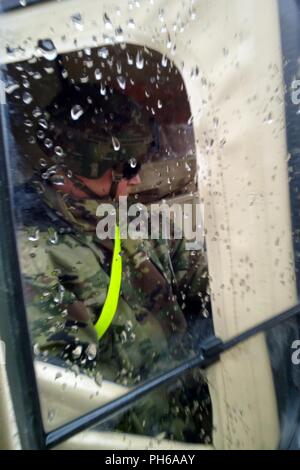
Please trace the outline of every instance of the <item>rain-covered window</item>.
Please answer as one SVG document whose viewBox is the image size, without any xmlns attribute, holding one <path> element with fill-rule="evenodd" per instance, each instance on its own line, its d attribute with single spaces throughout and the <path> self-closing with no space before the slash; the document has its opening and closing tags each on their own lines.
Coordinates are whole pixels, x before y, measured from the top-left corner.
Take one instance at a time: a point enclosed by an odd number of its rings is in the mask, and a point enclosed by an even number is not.
<svg viewBox="0 0 300 470">
<path fill-rule="evenodd" d="M 80 387 L 81 380 L 86 381 L 79 395 L 83 405 L 81 412 L 89 410 L 166 371 L 198 353 L 200 341 L 213 332 L 209 291 L 207 259 L 204 245 L 202 216 L 197 184 L 195 139 L 191 106 L 182 74 L 184 62 L 175 64 L 173 57 L 177 46 L 167 38 L 167 52 L 162 53 L 147 45 L 125 43 L 122 26 L 113 26 L 109 13 L 104 12 L 100 22 L 109 35 L 103 34 L 102 42 L 93 37 L 89 47 L 79 47 L 76 35 L 87 28 L 82 14 L 74 12 L 67 25 L 75 37 L 70 48 L 68 33 L 59 38 L 60 47 L 51 36 L 38 38 L 29 57 L 22 59 L 22 51 L 12 43 L 5 48 L 8 60 L 5 71 L 5 86 L 11 135 L 11 163 L 18 246 L 28 320 L 38 375 L 42 376 L 41 402 L 48 406 L 50 382 L 55 384 L 55 399 L 46 415 L 46 429 L 53 428 L 52 421 L 62 423 L 78 414 L 78 410 L 57 410 L 58 402 L 70 401 L 70 387 Z M 167 392 L 165 402 L 153 402 L 145 416 L 152 411 L 158 420 L 175 409 L 180 431 L 171 433 L 171 439 L 211 442 L 211 403 L 205 379 L 199 372 L 196 380 L 192 373 L 178 393 Z M 190 405 L 200 392 L 206 423 L 205 432 L 196 431 Z M 141 27 L 129 16 L 124 27 L 131 34 Z M 197 63 L 188 73 L 192 80 L 201 83 Z M 70 375 L 75 378 L 74 386 L 69 384 Z M 132 425 L 128 431 L 140 431 Z M 163 24 L 163 10 L 159 15 Z"/>
<path fill-rule="evenodd" d="M 83 438 L 87 448 L 141 448 L 183 446 L 230 448 L 274 448 L 297 440 L 289 434 L 289 412 L 298 402 L 299 326 L 291 313 L 285 323 L 250 333 L 245 342 L 242 333 L 295 306 L 299 289 L 299 67 L 297 26 L 293 25 L 299 11 L 295 1 L 205 0 L 158 0 L 39 2 L 23 1 L 17 9 L 2 14 L 0 45 L 2 75 L 4 138 L 8 167 L 0 186 L 11 198 L 22 288 L 15 295 L 23 294 L 45 431 L 50 433 L 50 446 L 62 441 L 52 430 L 101 406 L 106 420 L 94 426 L 87 422 Z M 113 409 L 126 396 L 131 397 L 150 387 L 128 406 Z M 79 447 L 76 436 L 63 445 Z"/>
</svg>

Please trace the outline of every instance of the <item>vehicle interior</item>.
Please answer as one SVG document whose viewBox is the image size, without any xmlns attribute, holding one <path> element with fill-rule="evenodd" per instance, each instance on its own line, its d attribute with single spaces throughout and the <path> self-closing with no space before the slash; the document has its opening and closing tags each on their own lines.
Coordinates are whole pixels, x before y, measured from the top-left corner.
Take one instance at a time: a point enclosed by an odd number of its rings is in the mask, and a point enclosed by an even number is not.
<svg viewBox="0 0 300 470">
<path fill-rule="evenodd" d="M 285 95 L 292 87 L 286 80 L 287 62 L 283 29 L 300 11 L 297 1 L 279 2 L 272 0 L 230 0 L 172 1 L 172 9 L 162 0 L 121 3 L 115 0 L 109 2 L 66 0 L 27 3 L 26 7 L 4 11 L 0 18 L 0 49 L 5 95 L 2 123 L 3 135 L 9 126 L 13 138 L 3 138 L 11 194 L 31 176 L 27 159 L 39 161 L 43 156 L 41 146 L 30 138 L 34 110 L 46 107 L 61 89 L 64 79 L 76 85 L 88 83 L 98 87 L 110 86 L 133 98 L 159 123 L 160 153 L 142 167 L 141 182 L 132 192 L 132 197 L 145 205 L 161 201 L 169 205 L 193 203 L 193 228 L 201 234 L 201 245 L 207 251 L 214 334 L 224 343 L 294 307 L 298 302 L 297 237 L 293 192 L 298 192 L 294 178 L 296 143 L 290 150 L 289 117 Z M 273 449 L 300 446 L 299 415 L 299 366 L 290 369 L 291 344 L 300 337 L 297 317 L 289 317 L 286 327 L 271 324 L 268 333 L 259 330 L 220 354 L 218 360 L 202 369 L 212 402 L 212 437 L 206 443 L 182 442 L 166 439 L 163 427 L 157 435 L 139 435 L 119 430 L 113 417 L 84 428 L 52 446 L 57 449 L 200 449 Z M 106 380 L 98 383 L 92 378 L 65 368 L 58 363 L 37 359 L 32 352 L 44 433 L 48 433 L 128 394 L 131 388 Z M 0 352 L 0 387 L 5 398 L 0 404 L 0 415 L 6 431 L 0 434 L 0 448 L 13 449 L 29 446 L 27 438 L 20 430 L 21 413 L 5 356 L 17 346 L 9 345 L 1 323 L 0 337 L 5 345 Z M 17 159 L 14 140 L 27 158 Z M 48 41 L 47 55 L 38 47 L 39 41 Z M 51 58 L 52 45 L 55 49 L 55 59 Z M 5 274 L 1 274 L 0 283 L 5 283 Z M 288 415 L 292 405 L 293 419 Z M 12 208 L 16 218 L 17 208 Z M 0 256 L 5 257 L 4 247 Z"/>
</svg>

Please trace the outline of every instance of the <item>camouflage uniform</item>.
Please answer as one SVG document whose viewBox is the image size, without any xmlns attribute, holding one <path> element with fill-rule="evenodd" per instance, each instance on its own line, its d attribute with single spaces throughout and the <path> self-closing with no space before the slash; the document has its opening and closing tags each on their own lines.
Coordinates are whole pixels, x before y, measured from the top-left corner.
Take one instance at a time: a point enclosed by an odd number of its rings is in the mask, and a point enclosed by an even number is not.
<svg viewBox="0 0 300 470">
<path fill-rule="evenodd" d="M 94 199 L 75 200 L 68 196 L 63 196 L 49 184 L 43 182 L 43 194 L 39 203 L 36 198 L 34 204 L 42 207 L 36 222 L 30 211 L 30 222 L 22 215 L 27 227 L 19 231 L 19 242 L 21 266 L 23 272 L 28 316 L 35 352 L 44 358 L 55 358 L 90 375 L 131 386 L 173 367 L 196 350 L 200 338 L 194 334 L 202 329 L 203 313 L 207 313 L 208 301 L 207 289 L 208 281 L 206 258 L 202 251 L 185 251 L 185 240 L 122 240 L 123 267 L 121 292 L 116 313 L 109 328 L 99 342 L 94 325 L 105 301 L 110 278 L 113 242 L 99 240 L 96 235 L 96 207 L 103 201 Z M 130 412 L 119 422 L 119 428 L 131 432 L 153 433 L 159 424 L 167 428 L 169 437 L 202 441 L 201 424 L 197 420 L 201 414 L 190 398 L 196 394 L 204 400 L 210 400 L 197 370 L 195 379 L 191 373 L 180 392 L 166 387 L 152 394 L 134 412 Z M 110 154 L 111 150 L 104 152 L 105 145 L 111 149 L 111 138 L 103 136 L 99 150 L 96 142 L 88 139 L 80 146 L 80 129 L 69 135 L 69 142 L 74 148 L 67 148 L 77 174 L 95 178 L 108 167 L 115 153 Z M 139 124 L 138 115 L 134 107 L 129 128 L 125 130 L 122 122 L 118 133 L 114 132 L 120 142 L 119 160 L 129 155 L 135 155 L 135 149 L 143 155 L 151 143 L 145 134 L 145 127 Z M 49 179 L 52 183 L 51 167 L 49 173 Z M 144 150 L 139 144 L 144 141 Z M 89 149 L 86 142 L 92 142 Z"/>
<path fill-rule="evenodd" d="M 185 240 L 122 240 L 123 269 L 121 294 L 117 311 L 110 327 L 98 343 L 94 326 L 105 300 L 109 281 L 112 252 L 112 241 L 100 241 L 95 234 L 95 212 L 99 201 L 88 200 L 78 201 L 64 198 L 53 189 L 48 189 L 43 196 L 52 214 L 58 212 L 64 216 L 39 227 L 39 223 L 19 232 L 20 259 L 24 278 L 28 316 L 35 351 L 44 357 L 58 357 L 91 375 L 100 374 L 103 378 L 126 385 L 132 385 L 174 366 L 193 352 L 198 339 L 188 331 L 184 333 L 186 320 L 199 321 L 206 310 L 207 296 L 207 266 L 204 253 L 200 251 L 185 251 Z M 80 317 L 83 308 L 89 319 Z M 154 416 L 148 409 L 147 416 Z M 151 407 L 155 407 L 152 395 Z M 163 409 L 160 395 L 159 406 Z"/>
</svg>

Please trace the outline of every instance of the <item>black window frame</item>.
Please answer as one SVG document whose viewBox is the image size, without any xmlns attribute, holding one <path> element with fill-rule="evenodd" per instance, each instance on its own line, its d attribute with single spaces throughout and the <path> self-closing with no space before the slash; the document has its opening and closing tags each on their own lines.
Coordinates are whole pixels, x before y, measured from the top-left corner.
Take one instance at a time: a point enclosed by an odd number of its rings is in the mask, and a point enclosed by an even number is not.
<svg viewBox="0 0 300 470">
<path fill-rule="evenodd" d="M 13 198 L 10 181 L 9 151 L 10 147 L 10 135 L 8 129 L 7 105 L 2 102 L 0 112 L 0 218 L 3 222 L 0 233 L 0 298 L 1 309 L 0 322 L 1 339 L 5 342 L 7 354 L 7 372 L 21 443 L 23 449 L 49 449 L 77 434 L 105 420 L 130 406 L 138 399 L 148 394 L 156 388 L 177 378 L 189 370 L 197 367 L 204 369 L 218 361 L 221 354 L 257 334 L 265 332 L 269 329 L 296 316 L 300 323 L 300 303 L 268 320 L 225 342 L 213 336 L 200 343 L 198 355 L 185 361 L 177 367 L 164 373 L 159 376 L 144 383 L 119 398 L 92 411 L 48 433 L 44 431 L 34 367 L 33 356 L 28 328 L 19 263 L 15 231 L 14 211 L 12 205 Z M 287 30 L 285 25 L 288 23 L 289 36 L 282 36 L 283 56 L 289 58 L 288 65 L 284 67 L 285 83 L 291 83 L 297 61 L 297 52 L 300 48 L 300 28 L 297 28 L 297 22 L 300 18 L 300 0 L 278 0 L 282 32 Z M 287 140 L 292 164 L 296 168 L 295 177 L 290 180 L 290 193 L 293 231 L 300 231 L 300 215 L 297 211 L 297 201 L 295 197 L 295 188 L 300 186 L 300 132 L 297 136 L 297 124 L 300 116 L 296 115 L 296 109 L 291 104 L 289 93 L 286 94 Z M 8 11 L 21 6 L 18 1 L 3 1 L 2 11 Z M 300 291 L 300 257 L 295 260 L 298 296 Z M 300 253 L 300 237 L 294 237 L 294 252 Z M 41 3 L 46 0 L 28 0 L 27 5 Z"/>
<path fill-rule="evenodd" d="M 0 10 L 3 12 L 8 12 L 14 10 L 21 9 L 32 6 L 42 3 L 51 2 L 53 2 L 53 0 L 26 0 L 26 5 L 21 5 L 20 0 L 1 0 L 1 5 Z"/>
</svg>

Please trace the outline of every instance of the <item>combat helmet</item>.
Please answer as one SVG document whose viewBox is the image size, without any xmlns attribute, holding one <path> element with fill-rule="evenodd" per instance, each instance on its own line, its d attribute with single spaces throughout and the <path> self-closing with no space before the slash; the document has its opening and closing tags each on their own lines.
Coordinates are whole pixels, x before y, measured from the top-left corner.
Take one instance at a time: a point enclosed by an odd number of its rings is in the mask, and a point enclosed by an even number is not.
<svg viewBox="0 0 300 470">
<path fill-rule="evenodd" d="M 44 137 L 40 144 L 45 155 L 45 159 L 42 174 L 45 180 L 54 181 L 57 168 L 63 168 L 70 179 L 78 175 L 90 178 L 99 178 L 109 169 L 113 169 L 115 183 L 124 177 L 129 179 L 138 173 L 142 163 L 150 159 L 159 149 L 158 126 L 154 119 L 131 98 L 111 88 L 105 88 L 105 94 L 101 94 L 99 88 L 93 85 L 70 86 L 57 96 L 46 109 L 37 129 L 37 138 L 42 131 Z"/>
</svg>

